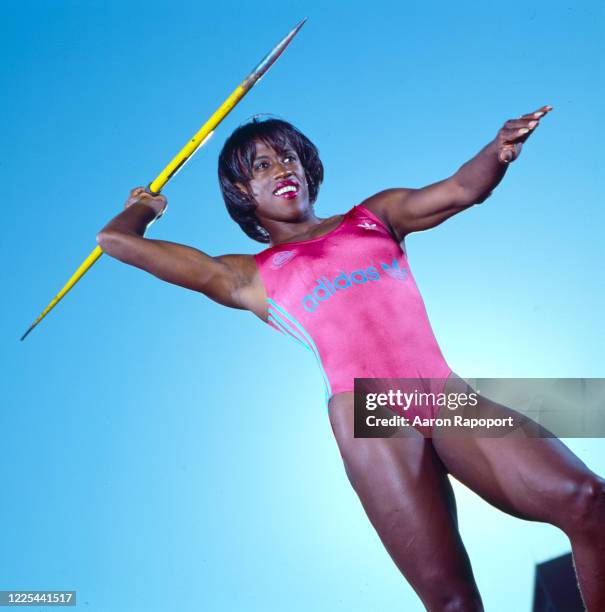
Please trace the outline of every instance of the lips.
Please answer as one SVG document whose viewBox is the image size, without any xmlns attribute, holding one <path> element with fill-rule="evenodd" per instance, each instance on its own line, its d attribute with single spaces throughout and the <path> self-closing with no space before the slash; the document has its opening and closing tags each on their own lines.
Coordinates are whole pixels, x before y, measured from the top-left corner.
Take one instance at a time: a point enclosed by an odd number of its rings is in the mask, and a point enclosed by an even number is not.
<svg viewBox="0 0 605 612">
<path fill-rule="evenodd" d="M 298 193 L 299 189 L 299 185 L 296 181 L 292 180 L 285 180 L 279 182 L 273 192 L 275 196 L 287 199 L 291 199 L 296 197 Z"/>
</svg>

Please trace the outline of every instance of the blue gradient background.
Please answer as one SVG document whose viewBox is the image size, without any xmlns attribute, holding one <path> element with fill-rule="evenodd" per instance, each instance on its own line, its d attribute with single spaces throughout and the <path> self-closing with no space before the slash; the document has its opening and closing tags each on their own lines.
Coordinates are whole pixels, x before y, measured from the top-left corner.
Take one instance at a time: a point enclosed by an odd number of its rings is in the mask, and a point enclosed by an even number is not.
<svg viewBox="0 0 605 612">
<path fill-rule="evenodd" d="M 363 2 L 223 2 L 215 9 L 198 2 L 14 2 L 3 12 L 1 81 L 3 224 L 1 255 L 4 262 L 1 331 L 4 399 L 2 412 L 0 589 L 77 589 L 79 607 L 89 610 L 422 610 L 418 599 L 387 556 L 347 481 L 323 405 L 322 381 L 313 357 L 245 312 L 222 308 L 201 295 L 167 284 L 105 256 L 22 345 L 17 340 L 95 245 L 95 233 L 120 210 L 130 187 L 149 182 L 262 56 L 304 15 L 310 19 L 282 59 L 222 124 L 212 140 L 167 188 L 169 212 L 147 235 L 195 246 L 213 255 L 261 251 L 227 216 L 216 180 L 217 156 L 228 133 L 254 113 L 272 112 L 293 122 L 319 146 L 327 174 L 316 208 L 322 218 L 339 213 L 385 187 L 419 187 L 447 177 L 492 139 L 505 120 L 550 104 L 554 106 L 490 199 L 433 230 L 409 237 L 410 261 L 447 361 L 464 377 L 603 377 L 603 363 L 603 24 L 603 3 Z M 570 550 L 567 538 L 553 527 L 508 517 L 456 483 L 461 529 L 488 611 L 530 609 L 534 564 Z M 605 474 L 604 440 L 568 440 L 568 444 L 594 471 Z"/>
</svg>

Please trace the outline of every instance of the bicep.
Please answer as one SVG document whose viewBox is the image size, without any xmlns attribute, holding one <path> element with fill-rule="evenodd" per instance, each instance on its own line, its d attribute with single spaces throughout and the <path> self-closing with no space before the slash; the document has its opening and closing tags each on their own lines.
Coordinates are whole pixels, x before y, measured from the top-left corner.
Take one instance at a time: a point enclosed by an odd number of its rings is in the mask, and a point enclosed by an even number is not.
<svg viewBox="0 0 605 612">
<path fill-rule="evenodd" d="M 409 233 L 432 228 L 472 205 L 465 190 L 461 187 L 451 177 L 419 189 L 403 188 L 386 190 L 369 199 L 375 201 L 375 205 L 380 211 L 398 236 L 402 238 Z"/>
<path fill-rule="evenodd" d="M 104 251 L 124 262 L 144 270 L 162 280 L 204 294 L 218 303 L 235 308 L 242 308 L 238 300 L 238 290 L 242 282 L 236 263 L 237 256 L 225 256 L 213 257 L 195 248 L 173 242 L 149 239 L 131 235 L 115 235 L 107 237 L 101 245 Z"/>
</svg>

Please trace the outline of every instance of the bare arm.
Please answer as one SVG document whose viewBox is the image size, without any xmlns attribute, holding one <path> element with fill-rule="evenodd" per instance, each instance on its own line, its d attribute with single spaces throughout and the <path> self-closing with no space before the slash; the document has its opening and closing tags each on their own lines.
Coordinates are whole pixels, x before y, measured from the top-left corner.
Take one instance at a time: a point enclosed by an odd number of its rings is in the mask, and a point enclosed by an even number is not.
<svg viewBox="0 0 605 612">
<path fill-rule="evenodd" d="M 152 196 L 146 193 L 142 187 L 132 190 L 124 211 L 109 222 L 97 235 L 97 241 L 105 253 L 123 262 L 144 270 L 163 280 L 204 294 L 215 301 L 229 307 L 256 311 L 255 295 L 250 289 L 255 278 L 256 267 L 250 255 L 226 255 L 214 257 L 194 248 L 171 242 L 143 238 L 145 231 L 154 218 L 166 207 L 166 199 L 162 196 Z"/>
<path fill-rule="evenodd" d="M 454 215 L 474 205 L 485 201 L 502 179 L 510 162 L 515 160 L 521 152 L 522 145 L 533 132 L 539 123 L 539 119 L 553 108 L 546 106 L 537 111 L 506 122 L 493 141 L 484 147 L 477 155 L 467 162 L 451 177 L 420 189 L 388 189 L 373 196 L 363 203 L 386 220 L 400 240 L 408 233 L 432 228 Z"/>
</svg>

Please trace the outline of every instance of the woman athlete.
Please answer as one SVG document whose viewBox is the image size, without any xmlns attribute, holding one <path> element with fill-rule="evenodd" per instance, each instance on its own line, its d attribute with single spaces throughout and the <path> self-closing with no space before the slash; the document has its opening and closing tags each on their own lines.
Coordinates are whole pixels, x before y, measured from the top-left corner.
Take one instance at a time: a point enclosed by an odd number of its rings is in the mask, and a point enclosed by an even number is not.
<svg viewBox="0 0 605 612">
<path fill-rule="evenodd" d="M 213 257 L 189 246 L 143 238 L 147 226 L 163 213 L 167 203 L 165 196 L 154 196 L 141 187 L 133 189 L 123 211 L 103 228 L 96 238 L 105 253 L 169 282 L 200 292 L 226 306 L 247 310 L 314 353 L 325 378 L 330 420 L 348 476 L 368 516 L 392 558 L 428 610 L 483 610 L 483 605 L 458 528 L 455 500 L 449 474 L 498 508 L 522 519 L 551 523 L 570 537 L 577 576 L 584 602 L 590 612 L 605 611 L 605 483 L 557 439 L 516 436 L 490 438 L 418 435 L 394 438 L 355 438 L 353 434 L 353 381 L 355 377 L 413 377 L 458 379 L 443 359 L 401 246 L 409 233 L 433 228 L 455 214 L 487 199 L 538 124 L 552 108 L 548 106 L 506 122 L 493 141 L 449 178 L 419 189 L 389 189 L 372 196 L 344 214 L 319 219 L 313 209 L 324 174 L 316 147 L 291 124 L 278 120 L 253 121 L 238 128 L 226 142 L 219 159 L 219 182 L 230 215 L 250 237 L 269 246 L 258 255 L 225 255 Z M 506 417 L 510 409 L 480 397 L 479 411 Z"/>
</svg>

